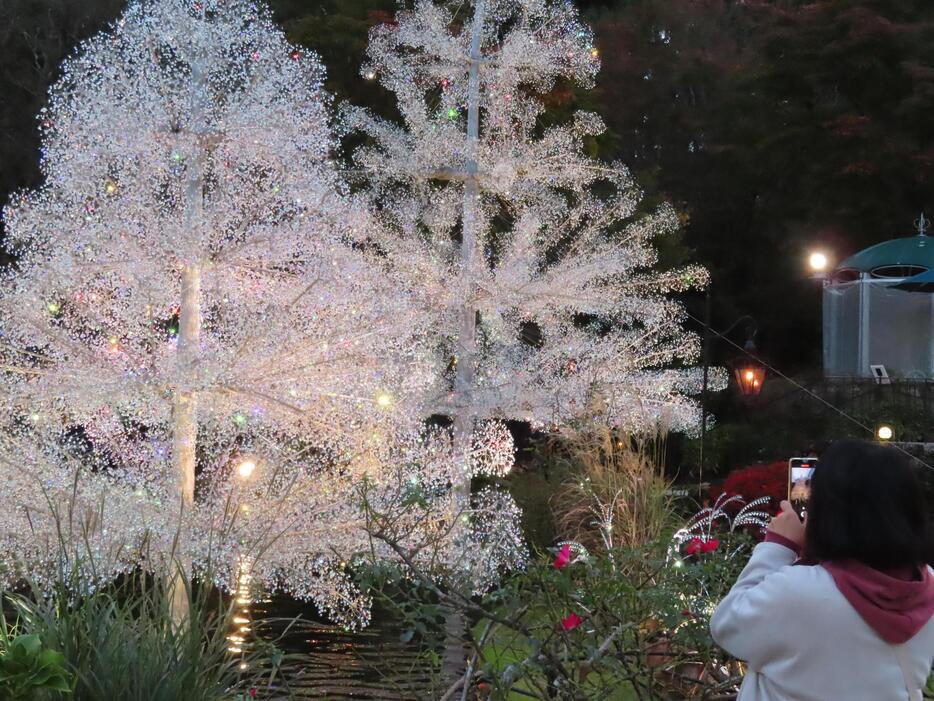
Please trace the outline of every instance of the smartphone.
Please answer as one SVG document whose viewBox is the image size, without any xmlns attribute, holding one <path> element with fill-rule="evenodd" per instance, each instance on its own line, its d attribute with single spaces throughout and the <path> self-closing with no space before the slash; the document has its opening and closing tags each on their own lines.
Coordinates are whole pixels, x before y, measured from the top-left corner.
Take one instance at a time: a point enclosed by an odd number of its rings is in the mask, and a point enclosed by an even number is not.
<svg viewBox="0 0 934 701">
<path fill-rule="evenodd" d="M 797 514 L 803 518 L 806 512 L 807 503 L 810 495 L 810 482 L 813 471 L 819 459 L 812 457 L 804 458 L 790 458 L 788 469 L 788 499 Z"/>
</svg>

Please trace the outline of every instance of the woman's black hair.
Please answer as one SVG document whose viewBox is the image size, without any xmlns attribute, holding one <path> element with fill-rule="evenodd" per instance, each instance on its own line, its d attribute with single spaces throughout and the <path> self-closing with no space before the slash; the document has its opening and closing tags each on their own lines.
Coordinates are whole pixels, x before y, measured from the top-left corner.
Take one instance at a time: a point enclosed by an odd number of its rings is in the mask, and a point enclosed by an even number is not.
<svg viewBox="0 0 934 701">
<path fill-rule="evenodd" d="M 934 536 L 922 486 L 907 456 L 893 448 L 859 441 L 843 441 L 832 444 L 821 456 L 812 476 L 807 513 L 805 556 L 808 560 L 825 561 L 855 560 L 876 569 L 884 570 L 934 563 Z"/>
</svg>

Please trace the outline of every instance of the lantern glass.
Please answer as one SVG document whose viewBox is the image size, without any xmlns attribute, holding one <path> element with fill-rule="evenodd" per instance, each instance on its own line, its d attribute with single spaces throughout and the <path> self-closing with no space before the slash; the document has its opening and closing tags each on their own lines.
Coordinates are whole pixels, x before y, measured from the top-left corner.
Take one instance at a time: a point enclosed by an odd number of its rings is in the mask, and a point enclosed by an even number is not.
<svg viewBox="0 0 934 701">
<path fill-rule="evenodd" d="M 760 394 L 765 378 L 765 367 L 761 364 L 746 360 L 735 367 L 734 372 L 740 392 L 743 396 L 756 396 Z"/>
</svg>

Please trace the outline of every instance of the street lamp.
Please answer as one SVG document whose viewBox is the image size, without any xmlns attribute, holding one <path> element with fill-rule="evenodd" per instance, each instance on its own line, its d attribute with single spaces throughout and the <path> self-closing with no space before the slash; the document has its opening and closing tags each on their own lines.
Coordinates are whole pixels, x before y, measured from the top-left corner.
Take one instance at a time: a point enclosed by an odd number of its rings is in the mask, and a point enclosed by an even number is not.
<svg viewBox="0 0 934 701">
<path fill-rule="evenodd" d="M 757 349 L 753 340 L 754 331 L 752 331 L 744 347 L 744 353 L 734 364 L 734 373 L 740 393 L 745 397 L 759 396 L 765 379 L 766 368 L 756 357 Z"/>
<path fill-rule="evenodd" d="M 811 253 L 809 260 L 809 265 L 812 270 L 816 272 L 822 272 L 826 270 L 829 261 L 827 256 L 824 252 L 816 251 Z"/>
<path fill-rule="evenodd" d="M 734 372 L 740 392 L 744 397 L 757 396 L 761 391 L 765 378 L 765 367 L 756 357 L 756 347 L 754 341 L 758 328 L 757 322 L 749 315 L 742 316 L 722 332 L 712 332 L 710 326 L 712 301 L 709 287 L 706 297 L 705 319 L 703 341 L 703 375 L 701 399 L 702 420 L 701 424 L 700 447 L 699 484 L 703 484 L 703 475 L 706 459 L 706 449 L 709 361 L 711 336 L 724 338 L 743 322 L 747 322 L 747 336 L 743 356 L 734 363 Z"/>
<path fill-rule="evenodd" d="M 808 266 L 811 272 L 811 278 L 818 280 L 823 280 L 827 279 L 830 262 L 829 256 L 824 251 L 813 251 L 809 254 L 808 261 Z"/>
<path fill-rule="evenodd" d="M 894 435 L 894 432 L 891 426 L 884 424 L 878 426 L 876 431 L 876 435 L 879 440 L 883 442 L 886 442 L 892 439 Z"/>
</svg>

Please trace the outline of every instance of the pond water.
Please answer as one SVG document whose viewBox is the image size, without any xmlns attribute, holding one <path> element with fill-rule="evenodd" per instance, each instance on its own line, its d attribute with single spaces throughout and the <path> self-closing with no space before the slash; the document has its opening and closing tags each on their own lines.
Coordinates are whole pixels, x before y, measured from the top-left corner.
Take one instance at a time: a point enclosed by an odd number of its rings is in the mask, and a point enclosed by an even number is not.
<svg viewBox="0 0 934 701">
<path fill-rule="evenodd" d="M 399 622 L 392 620 L 385 611 L 374 609 L 372 624 L 362 631 L 348 632 L 319 620 L 314 606 L 283 596 L 278 596 L 253 603 L 254 619 L 259 625 L 256 630 L 263 638 L 276 640 L 278 646 L 290 656 L 283 668 L 283 676 L 289 685 L 285 698 L 337 701 L 413 700 L 424 697 L 425 691 L 432 687 L 433 675 L 428 652 L 415 642 L 403 643 L 400 638 L 403 628 Z"/>
<path fill-rule="evenodd" d="M 273 641 L 287 656 L 274 693 L 262 694 L 262 698 L 331 701 L 412 701 L 425 698 L 429 689 L 440 687 L 440 681 L 431 663 L 432 651 L 416 641 L 403 642 L 401 636 L 405 627 L 385 610 L 374 607 L 371 625 L 361 631 L 349 632 L 322 620 L 313 605 L 282 595 L 264 595 L 251 588 L 248 575 L 242 575 L 236 596 L 235 627 L 228 637 L 230 654 L 239 656 L 257 640 Z"/>
</svg>

